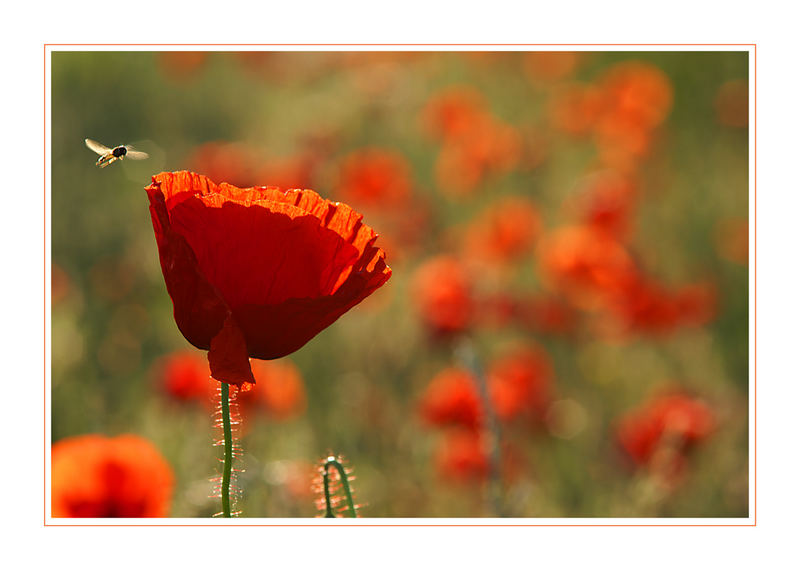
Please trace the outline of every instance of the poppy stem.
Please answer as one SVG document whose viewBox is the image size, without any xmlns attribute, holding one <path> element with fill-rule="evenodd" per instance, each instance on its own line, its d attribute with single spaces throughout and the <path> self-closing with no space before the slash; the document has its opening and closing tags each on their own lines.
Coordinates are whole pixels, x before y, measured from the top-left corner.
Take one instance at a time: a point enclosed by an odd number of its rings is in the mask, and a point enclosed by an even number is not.
<svg viewBox="0 0 800 569">
<path fill-rule="evenodd" d="M 348 475 L 342 463 L 335 456 L 330 456 L 326 458 L 323 468 L 323 483 L 325 503 L 325 518 L 332 518 L 336 517 L 333 510 L 330 487 L 330 467 L 333 466 L 338 472 L 342 487 L 343 488 L 347 507 L 352 518 L 356 518 L 357 516 L 352 494 L 350 487 Z"/>
<path fill-rule="evenodd" d="M 475 379 L 481 399 L 486 420 L 487 450 L 489 461 L 489 480 L 490 506 L 494 514 L 498 517 L 503 517 L 502 498 L 502 483 L 500 473 L 501 458 L 500 451 L 500 434 L 499 427 L 490 398 L 487 379 L 483 368 L 470 341 L 465 339 L 456 347 L 456 355 L 470 371 Z"/>
<path fill-rule="evenodd" d="M 230 414 L 229 386 L 226 382 L 221 382 L 220 389 L 220 397 L 223 425 L 224 447 L 224 458 L 223 473 L 221 485 L 222 516 L 231 518 L 230 490 L 233 456 L 233 447 L 231 421 Z"/>
</svg>

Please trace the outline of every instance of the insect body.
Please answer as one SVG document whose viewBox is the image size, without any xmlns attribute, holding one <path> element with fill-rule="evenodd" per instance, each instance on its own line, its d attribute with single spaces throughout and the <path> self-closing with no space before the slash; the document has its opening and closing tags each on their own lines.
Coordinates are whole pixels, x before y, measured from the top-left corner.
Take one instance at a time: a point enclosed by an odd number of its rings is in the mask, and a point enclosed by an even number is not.
<svg viewBox="0 0 800 569">
<path fill-rule="evenodd" d="M 144 152 L 134 150 L 132 146 L 121 145 L 113 148 L 109 148 L 93 140 L 86 138 L 85 143 L 88 148 L 100 155 L 96 163 L 97 166 L 103 168 L 117 160 L 121 160 L 125 157 L 132 159 L 139 160 L 148 158 L 148 154 Z"/>
</svg>

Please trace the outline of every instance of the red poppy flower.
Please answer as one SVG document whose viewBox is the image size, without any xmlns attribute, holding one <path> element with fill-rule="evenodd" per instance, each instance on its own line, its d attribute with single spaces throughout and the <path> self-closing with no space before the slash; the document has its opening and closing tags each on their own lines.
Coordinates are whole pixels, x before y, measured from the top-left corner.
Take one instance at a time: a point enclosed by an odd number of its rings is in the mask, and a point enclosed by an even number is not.
<svg viewBox="0 0 800 569">
<path fill-rule="evenodd" d="M 472 322 L 475 308 L 471 280 L 464 266 L 456 259 L 444 255 L 428 260 L 418 268 L 414 276 L 413 294 L 421 317 L 435 337 L 445 337 L 465 331 Z"/>
<path fill-rule="evenodd" d="M 83 435 L 62 440 L 52 445 L 52 481 L 51 491 L 52 517 L 164 517 L 168 515 L 174 482 L 174 476 L 170 467 L 154 446 L 148 441 L 134 435 L 123 435 L 112 439 L 97 435 Z"/>
<path fill-rule="evenodd" d="M 433 378 L 423 394 L 420 405 L 421 415 L 428 424 L 438 426 L 457 425 L 476 430 L 482 423 L 482 404 L 474 378 L 469 372 L 460 368 L 448 368 L 438 374 Z"/>
<path fill-rule="evenodd" d="M 219 186 L 204 176 L 190 172 L 157 174 L 146 189 L 164 278 L 174 306 L 174 316 L 181 333 L 196 347 L 207 350 L 212 376 L 218 380 L 237 385 L 254 381 L 248 358 L 275 359 L 295 351 L 386 282 L 391 274 L 382 250 L 374 246 L 377 234 L 362 222 L 362 216 L 344 204 L 327 201 L 311 190 L 283 190 L 265 187 L 241 189 L 222 182 Z"/>
<path fill-rule="evenodd" d="M 685 462 L 684 455 L 688 449 L 706 438 L 712 433 L 715 423 L 714 415 L 710 408 L 702 401 L 680 393 L 675 393 L 659 397 L 626 414 L 619 422 L 617 428 L 617 438 L 621 446 L 636 465 L 658 467 L 670 479 L 679 474 Z M 667 456 L 668 462 L 653 463 Z"/>
</svg>

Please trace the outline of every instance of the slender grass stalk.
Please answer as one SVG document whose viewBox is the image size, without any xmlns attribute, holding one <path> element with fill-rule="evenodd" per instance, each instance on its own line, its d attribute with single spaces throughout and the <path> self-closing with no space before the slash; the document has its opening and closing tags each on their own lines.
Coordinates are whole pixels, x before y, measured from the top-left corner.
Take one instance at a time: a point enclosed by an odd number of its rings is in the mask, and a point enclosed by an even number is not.
<svg viewBox="0 0 800 569">
<path fill-rule="evenodd" d="M 489 459 L 489 502 L 491 510 L 496 517 L 503 517 L 502 494 L 502 483 L 500 469 L 501 462 L 500 445 L 500 432 L 498 422 L 490 398 L 486 375 L 480 363 L 470 340 L 464 339 L 456 348 L 456 355 L 474 376 L 481 399 L 486 421 L 487 451 Z"/>
</svg>

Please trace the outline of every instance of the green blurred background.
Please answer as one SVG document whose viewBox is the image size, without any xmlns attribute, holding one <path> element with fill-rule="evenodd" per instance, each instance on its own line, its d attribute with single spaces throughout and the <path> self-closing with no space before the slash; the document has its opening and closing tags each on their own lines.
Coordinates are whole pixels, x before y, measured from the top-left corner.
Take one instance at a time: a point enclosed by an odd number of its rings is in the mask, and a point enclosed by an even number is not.
<svg viewBox="0 0 800 569">
<path fill-rule="evenodd" d="M 288 477 L 295 465 L 313 464 L 330 452 L 343 453 L 354 471 L 356 495 L 367 517 L 476 517 L 490 515 L 484 484 L 450 484 L 436 473 L 432 456 L 440 434 L 419 421 L 418 401 L 431 377 L 453 361 L 452 352 L 430 343 L 409 301 L 413 269 L 446 247 L 448 230 L 472 218 L 499 195 L 526 195 L 537 201 L 547 228 L 563 223 L 561 206 L 593 158 L 592 140 L 571 137 L 551 127 L 546 118 L 554 84 L 527 73 L 525 53 L 470 54 L 450 53 L 377 54 L 290 52 L 261 55 L 211 52 L 202 55 L 99 51 L 52 53 L 52 261 L 61 276 L 52 311 L 52 441 L 85 433 L 135 433 L 153 441 L 176 471 L 173 517 L 209 516 L 220 508 L 208 495 L 218 462 L 209 412 L 171 401 L 159 390 L 154 365 L 164 355 L 189 347 L 175 325 L 159 264 L 144 188 L 156 172 L 189 169 L 204 173 L 192 155 L 206 142 L 240 143 L 265 162 L 312 149 L 320 158 L 308 187 L 333 200 L 339 162 L 352 151 L 372 145 L 400 152 L 409 162 L 416 197 L 429 203 L 432 221 L 414 252 L 388 264 L 395 270 L 388 284 L 290 357 L 301 371 L 309 400 L 304 414 L 285 422 L 254 416 L 243 438 L 242 515 L 256 517 L 318 516 L 312 496 L 290 491 Z M 520 517 L 747 516 L 748 508 L 748 268 L 719 254 L 715 230 L 723 220 L 748 218 L 748 130 L 721 124 L 715 104 L 723 83 L 748 79 L 748 54 L 743 52 L 586 52 L 567 81 L 591 82 L 616 63 L 635 60 L 655 65 L 667 74 L 674 90 L 674 104 L 662 126 L 659 142 L 638 171 L 644 194 L 637 207 L 633 249 L 648 272 L 675 284 L 709 277 L 718 289 L 718 314 L 707 326 L 680 329 L 664 338 L 638 337 L 619 345 L 594 338 L 534 337 L 552 357 L 557 395 L 577 402 L 586 413 L 586 425 L 571 439 L 512 431 L 508 436 L 521 448 L 527 467 L 520 477 L 503 488 L 506 514 Z M 471 87 L 482 93 L 495 116 L 546 143 L 546 156 L 530 168 L 516 168 L 470 197 L 454 197 L 439 190 L 434 172 L 439 144 L 426 135 L 419 116 L 434 93 L 455 85 Z M 653 486 L 647 475 L 627 469 L 613 440 L 611 424 L 665 381 L 676 381 L 705 400 L 716 412 L 718 429 L 692 453 L 686 479 L 668 493 Z M 88 137 L 110 146 L 129 143 L 150 153 L 151 159 L 98 169 L 82 140 Z M 531 333 L 512 326 L 474 332 L 478 354 L 494 354 L 498 347 Z M 520 271 L 516 287 L 537 286 L 532 257 Z M 238 184 L 273 184 L 272 180 L 252 179 Z"/>
</svg>

